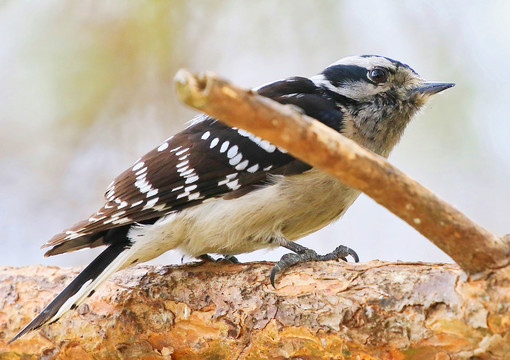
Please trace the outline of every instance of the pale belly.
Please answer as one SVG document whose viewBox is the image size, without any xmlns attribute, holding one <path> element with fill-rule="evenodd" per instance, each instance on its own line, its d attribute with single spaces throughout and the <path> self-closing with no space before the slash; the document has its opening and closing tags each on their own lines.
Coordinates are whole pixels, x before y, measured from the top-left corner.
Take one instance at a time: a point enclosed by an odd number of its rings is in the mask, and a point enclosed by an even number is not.
<svg viewBox="0 0 510 360">
<path fill-rule="evenodd" d="M 200 205 L 169 216 L 156 222 L 151 228 L 140 227 L 131 234 L 145 245 L 147 256 L 151 258 L 171 249 L 178 248 L 193 256 L 209 253 L 226 254 L 236 254 L 248 252 L 263 248 L 279 246 L 279 239 L 296 240 L 320 229 L 340 217 L 359 195 L 359 191 L 349 188 L 334 178 L 314 169 L 303 174 L 289 177 L 279 177 L 275 179 L 275 185 L 262 188 L 235 199 L 211 199 Z M 149 260 L 142 256 L 141 261 Z"/>
</svg>

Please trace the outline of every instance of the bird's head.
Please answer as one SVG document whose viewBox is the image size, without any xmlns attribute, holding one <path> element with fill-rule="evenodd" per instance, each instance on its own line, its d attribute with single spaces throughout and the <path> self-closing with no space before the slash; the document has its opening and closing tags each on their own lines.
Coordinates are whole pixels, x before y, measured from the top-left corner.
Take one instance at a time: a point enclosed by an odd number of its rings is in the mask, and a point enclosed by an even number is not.
<svg viewBox="0 0 510 360">
<path fill-rule="evenodd" d="M 385 57 L 373 55 L 363 55 L 343 58 L 327 67 L 323 72 L 311 78 L 313 82 L 326 90 L 337 102 L 344 112 L 345 117 L 344 134 L 354 139 L 363 145 L 380 154 L 386 156 L 398 140 L 409 120 L 425 103 L 430 96 L 453 86 L 453 83 L 425 82 L 411 67 L 398 61 Z"/>
</svg>

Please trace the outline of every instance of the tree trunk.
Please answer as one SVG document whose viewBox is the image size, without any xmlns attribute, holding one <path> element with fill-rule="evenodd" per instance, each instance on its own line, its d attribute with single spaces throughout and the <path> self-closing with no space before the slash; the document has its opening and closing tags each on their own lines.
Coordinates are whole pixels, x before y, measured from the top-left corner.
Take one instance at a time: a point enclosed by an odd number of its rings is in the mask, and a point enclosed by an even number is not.
<svg viewBox="0 0 510 360">
<path fill-rule="evenodd" d="M 438 264 L 372 262 L 361 264 L 335 262 L 303 264 L 290 269 L 278 277 L 275 290 L 269 283 L 268 274 L 273 264 L 263 263 L 234 264 L 208 263 L 166 267 L 140 266 L 125 270 L 117 274 L 74 312 L 65 315 L 59 322 L 43 328 L 7 346 L 4 342 L 24 325 L 76 275 L 79 270 L 37 266 L 20 268 L 0 267 L 0 359 L 295 359 L 510 359 L 510 275 L 508 269 L 492 271 L 477 279 L 468 281 L 456 265 Z"/>
</svg>

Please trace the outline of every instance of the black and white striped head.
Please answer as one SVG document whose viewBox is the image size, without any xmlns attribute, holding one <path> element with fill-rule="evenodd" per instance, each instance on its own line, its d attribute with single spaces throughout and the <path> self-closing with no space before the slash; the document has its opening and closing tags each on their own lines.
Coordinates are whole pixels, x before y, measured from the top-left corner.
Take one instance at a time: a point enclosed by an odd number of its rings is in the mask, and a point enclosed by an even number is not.
<svg viewBox="0 0 510 360">
<path fill-rule="evenodd" d="M 384 153 L 396 143 L 406 125 L 419 108 L 424 105 L 429 97 L 454 85 L 450 83 L 426 82 L 408 65 L 386 57 L 374 55 L 363 55 L 346 57 L 330 65 L 319 74 L 311 78 L 315 85 L 321 87 L 335 99 L 346 115 L 346 120 L 345 128 L 362 136 L 358 136 L 358 142 L 365 143 L 361 140 L 370 140 L 374 142 L 373 146 L 369 146 L 373 150 Z M 354 138 L 356 134 L 347 134 Z"/>
<path fill-rule="evenodd" d="M 455 85 L 450 83 L 434 83 L 426 82 L 408 65 L 386 57 L 374 55 L 362 55 L 346 57 L 330 65 L 321 73 L 311 78 L 315 84 L 323 86 L 336 93 L 356 102 L 370 101 L 375 97 L 385 97 L 395 101 L 406 102 L 412 105 L 419 106 L 423 105 L 427 98 L 431 95 Z"/>
</svg>

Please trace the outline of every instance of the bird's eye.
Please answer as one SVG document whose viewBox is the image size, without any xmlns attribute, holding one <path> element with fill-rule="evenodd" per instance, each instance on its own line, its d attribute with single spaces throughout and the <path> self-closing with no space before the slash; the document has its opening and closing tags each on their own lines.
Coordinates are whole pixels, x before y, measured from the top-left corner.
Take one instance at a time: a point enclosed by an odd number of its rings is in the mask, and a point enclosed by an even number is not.
<svg viewBox="0 0 510 360">
<path fill-rule="evenodd" d="M 388 78 L 388 72 L 386 69 L 377 67 L 371 70 L 370 70 L 368 75 L 369 79 L 376 83 L 381 83 L 385 82 Z"/>
</svg>

